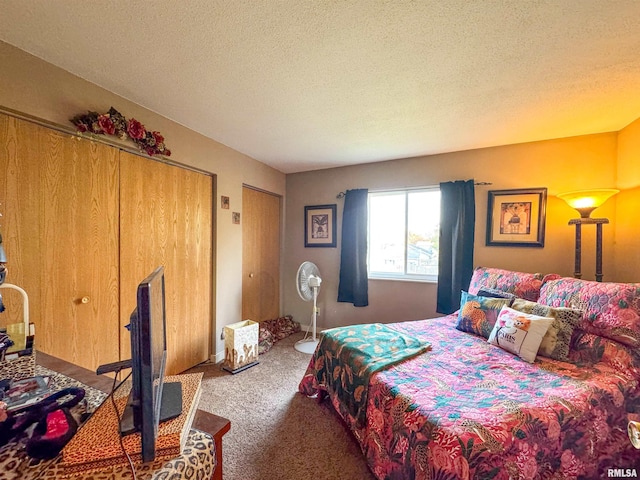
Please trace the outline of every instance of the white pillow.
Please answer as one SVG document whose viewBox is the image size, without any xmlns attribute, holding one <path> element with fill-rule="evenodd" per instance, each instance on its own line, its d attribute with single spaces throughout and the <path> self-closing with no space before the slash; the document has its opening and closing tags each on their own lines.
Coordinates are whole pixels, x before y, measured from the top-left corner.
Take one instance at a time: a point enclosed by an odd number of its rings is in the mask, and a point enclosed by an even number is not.
<svg viewBox="0 0 640 480">
<path fill-rule="evenodd" d="M 505 306 L 503 306 L 499 313 L 493 329 L 489 337 L 488 342 L 501 348 L 517 355 L 524 360 L 530 363 L 534 362 L 541 343 L 548 329 L 554 321 L 554 318 L 545 317 L 524 313 Z"/>
</svg>

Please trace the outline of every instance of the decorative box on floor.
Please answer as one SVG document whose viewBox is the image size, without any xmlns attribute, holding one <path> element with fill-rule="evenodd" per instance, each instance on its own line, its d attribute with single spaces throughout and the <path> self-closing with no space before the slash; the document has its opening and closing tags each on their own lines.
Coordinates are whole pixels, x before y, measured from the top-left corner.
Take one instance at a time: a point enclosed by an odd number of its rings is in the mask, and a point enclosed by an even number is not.
<svg viewBox="0 0 640 480">
<path fill-rule="evenodd" d="M 224 369 L 234 374 L 246 369 L 257 364 L 258 354 L 259 328 L 259 323 L 251 320 L 245 320 L 224 327 L 225 343 L 225 360 L 223 366 Z"/>
</svg>

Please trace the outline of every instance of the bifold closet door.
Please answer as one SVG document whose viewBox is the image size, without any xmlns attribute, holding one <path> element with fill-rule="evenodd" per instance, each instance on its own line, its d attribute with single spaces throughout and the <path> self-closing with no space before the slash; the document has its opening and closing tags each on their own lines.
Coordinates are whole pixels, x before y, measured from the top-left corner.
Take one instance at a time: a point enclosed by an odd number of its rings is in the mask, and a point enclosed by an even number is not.
<svg viewBox="0 0 640 480">
<path fill-rule="evenodd" d="M 8 282 L 20 285 L 29 295 L 31 321 L 36 325 L 35 345 L 37 349 L 89 369 L 119 359 L 119 311 L 118 172 L 118 150 L 86 139 L 81 139 L 5 115 L 0 115 L 0 174 L 3 178 L 0 201 L 3 215 L 2 232 L 8 258 Z M 12 321 L 22 317 L 22 308 L 12 302 L 10 306 Z"/>
<path fill-rule="evenodd" d="M 136 305 L 136 286 L 159 265 L 165 266 L 166 315 L 167 329 L 167 374 L 176 374 L 208 359 L 211 352 L 212 334 L 212 176 L 130 154 L 120 151 L 120 172 L 121 306 L 120 323 L 122 327 L 128 323 L 130 315 Z M 129 335 L 123 335 L 121 343 L 122 358 L 130 358 Z"/>
</svg>

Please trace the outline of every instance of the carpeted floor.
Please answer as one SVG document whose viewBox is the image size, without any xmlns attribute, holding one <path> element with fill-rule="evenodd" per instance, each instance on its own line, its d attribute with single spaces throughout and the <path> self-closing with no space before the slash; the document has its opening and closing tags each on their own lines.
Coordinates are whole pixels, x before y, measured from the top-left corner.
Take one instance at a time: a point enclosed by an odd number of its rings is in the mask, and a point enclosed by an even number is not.
<svg viewBox="0 0 640 480">
<path fill-rule="evenodd" d="M 305 371 L 311 356 L 295 351 L 292 345 L 304 335 L 297 333 L 276 343 L 272 349 L 259 357 L 259 364 L 235 375 L 222 370 L 220 365 L 206 364 L 194 368 L 189 372 L 204 372 L 199 408 L 231 419 L 231 430 L 223 438 L 223 472 L 225 480 L 329 480 L 373 480 L 374 476 L 370 472 L 357 442 L 328 404 L 307 398 L 297 392 L 297 386 Z"/>
</svg>

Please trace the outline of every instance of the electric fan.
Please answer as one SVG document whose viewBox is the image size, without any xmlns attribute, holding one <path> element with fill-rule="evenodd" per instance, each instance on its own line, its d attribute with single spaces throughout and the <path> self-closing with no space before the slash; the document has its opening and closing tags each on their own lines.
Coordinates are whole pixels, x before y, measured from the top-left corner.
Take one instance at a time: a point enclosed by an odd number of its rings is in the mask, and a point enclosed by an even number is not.
<svg viewBox="0 0 640 480">
<path fill-rule="evenodd" d="M 317 297 L 320 289 L 321 279 L 319 271 L 316 265 L 308 261 L 304 261 L 300 266 L 298 270 L 296 283 L 298 292 L 301 298 L 306 301 L 313 300 L 312 327 L 312 334 L 311 338 L 305 338 L 297 342 L 294 347 L 296 350 L 304 353 L 313 354 L 319 342 L 316 336 L 317 304 Z"/>
</svg>

